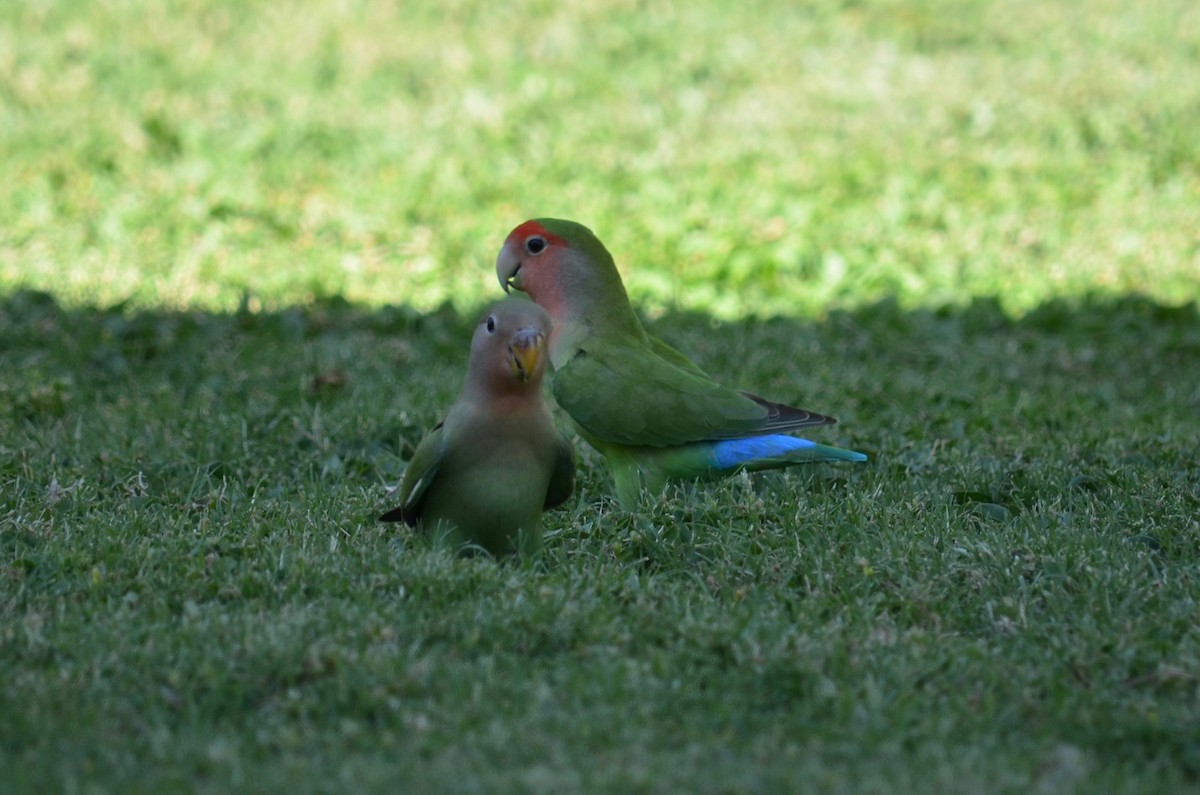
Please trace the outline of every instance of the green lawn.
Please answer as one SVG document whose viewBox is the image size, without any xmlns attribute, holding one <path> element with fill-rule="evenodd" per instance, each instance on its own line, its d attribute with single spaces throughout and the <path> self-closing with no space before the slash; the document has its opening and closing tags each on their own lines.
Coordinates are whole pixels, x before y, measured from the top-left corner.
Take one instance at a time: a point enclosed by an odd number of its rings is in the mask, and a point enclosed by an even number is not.
<svg viewBox="0 0 1200 795">
<path fill-rule="evenodd" d="M 1162 793 L 1200 790 L 1200 146 L 1200 6 L 1190 1 L 650 2 L 399 3 L 30 1 L 0 7 L 0 792 L 848 792 Z M 602 460 L 579 442 L 579 496 L 550 515 L 541 565 L 450 557 L 375 519 L 417 442 L 457 394 L 477 309 L 500 294 L 491 262 L 511 227 L 538 214 L 582 220 L 609 243 L 651 328 L 728 383 L 842 418 L 813 438 L 870 453 L 871 462 L 672 488 L 633 514 L 617 509 Z"/>
</svg>

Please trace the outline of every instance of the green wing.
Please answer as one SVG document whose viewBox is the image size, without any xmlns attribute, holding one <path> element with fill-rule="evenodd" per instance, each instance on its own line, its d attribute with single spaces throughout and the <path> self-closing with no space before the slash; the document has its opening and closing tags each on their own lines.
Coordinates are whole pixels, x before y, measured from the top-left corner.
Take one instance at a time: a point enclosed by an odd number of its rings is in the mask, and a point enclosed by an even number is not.
<svg viewBox="0 0 1200 795">
<path fill-rule="evenodd" d="M 711 377 L 693 361 L 684 354 L 657 337 L 649 336 L 650 341 L 653 352 L 663 359 L 687 371 L 704 378 Z"/>
<path fill-rule="evenodd" d="M 741 393 L 716 383 L 695 366 L 683 367 L 658 353 L 659 347 L 606 346 L 592 341 L 554 374 L 553 393 L 558 403 L 584 431 L 598 439 L 625 445 L 663 447 L 710 439 L 729 438 L 767 432 L 768 409 Z"/>
<path fill-rule="evenodd" d="M 547 510 L 558 506 L 565 502 L 574 491 L 575 479 L 575 470 L 573 450 L 568 440 L 560 434 L 558 438 L 558 445 L 555 466 L 551 476 L 543 509 Z"/>
<path fill-rule="evenodd" d="M 390 522 L 401 521 L 410 526 L 415 526 L 420 517 L 425 496 L 430 485 L 434 481 L 444 457 L 446 446 L 442 423 L 439 423 L 420 441 L 398 487 L 400 505 L 381 516 L 379 521 Z"/>
</svg>

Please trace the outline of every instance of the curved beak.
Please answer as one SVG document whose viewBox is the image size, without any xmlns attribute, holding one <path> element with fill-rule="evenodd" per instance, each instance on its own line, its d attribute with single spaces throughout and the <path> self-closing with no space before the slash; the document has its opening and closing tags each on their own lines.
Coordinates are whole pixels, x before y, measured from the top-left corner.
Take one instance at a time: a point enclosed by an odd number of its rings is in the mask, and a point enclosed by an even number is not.
<svg viewBox="0 0 1200 795">
<path fill-rule="evenodd" d="M 545 335 L 541 330 L 534 328 L 522 328 L 515 333 L 509 345 L 511 357 L 510 361 L 514 375 L 521 381 L 529 381 L 534 375 L 542 353 L 545 347 Z"/>
<path fill-rule="evenodd" d="M 512 248 L 507 243 L 499 253 L 496 263 L 496 271 L 500 283 L 507 294 L 513 288 L 521 290 L 520 268 L 521 264 L 519 258 Z"/>
</svg>

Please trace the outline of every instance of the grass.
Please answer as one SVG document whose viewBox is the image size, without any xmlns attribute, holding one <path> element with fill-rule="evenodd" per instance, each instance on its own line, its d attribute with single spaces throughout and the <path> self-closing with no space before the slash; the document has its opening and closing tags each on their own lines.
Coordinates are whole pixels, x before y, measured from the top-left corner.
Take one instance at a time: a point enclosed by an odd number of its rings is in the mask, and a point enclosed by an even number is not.
<svg viewBox="0 0 1200 795">
<path fill-rule="evenodd" d="M 825 791 L 1154 791 L 1195 786 L 1197 758 L 1197 430 L 1195 361 L 1200 344 L 1195 308 L 1169 310 L 1143 300 L 1048 308 L 1015 322 L 988 301 L 947 312 L 908 312 L 888 303 L 815 323 L 781 319 L 718 324 L 703 314 L 666 315 L 654 328 L 740 382 L 790 397 L 799 368 L 809 373 L 806 401 L 843 410 L 833 441 L 872 451 L 873 464 L 675 490 L 637 517 L 616 510 L 601 463 L 584 453 L 580 500 L 553 515 L 542 569 L 450 558 L 373 521 L 412 447 L 456 388 L 472 317 L 322 304 L 274 313 L 226 314 L 68 310 L 35 293 L 17 293 L 0 307 L 6 344 L 4 483 L 4 750 L 13 788 L 111 791 L 390 788 L 508 791 L 619 790 L 769 791 L 806 786 Z"/>
<path fill-rule="evenodd" d="M 444 5 L 400 12 L 383 3 L 110 2 L 8 4 L 0 14 L 0 449 L 0 786 L 11 792 L 265 791 L 1170 792 L 1200 787 L 1200 386 L 1200 267 L 1199 20 L 1193 3 L 776 3 Z M 675 488 L 631 514 L 616 509 L 602 461 L 580 444 L 579 497 L 552 515 L 542 566 L 455 559 L 374 520 L 419 438 L 456 394 L 477 307 L 498 295 L 490 260 L 513 224 L 542 213 L 580 219 L 609 242 L 652 329 L 730 383 L 841 417 L 819 440 L 870 452 L 870 463 Z"/>
<path fill-rule="evenodd" d="M 832 303 L 862 305 L 893 295 L 908 305 L 960 303 L 971 293 L 994 294 L 1014 312 L 1066 294 L 1143 292 L 1169 304 L 1193 297 L 1200 257 L 1198 240 L 1200 85 L 1195 80 L 1200 14 L 1189 0 L 1077 4 L 1034 1 L 891 3 L 647 3 L 639 10 L 601 2 L 489 4 L 461 2 L 401 13 L 385 3 L 245 3 L 233 0 L 81 3 L 62 1 L 10 5 L 0 49 L 0 141 L 10 188 L 0 198 L 0 283 L 51 290 L 68 302 L 233 309 L 247 291 L 273 307 L 335 294 L 374 305 L 400 301 L 426 310 L 452 299 L 461 311 L 496 293 L 486 267 L 507 230 L 528 216 L 566 216 L 592 225 L 627 265 L 634 295 L 646 308 L 696 307 L 730 318 L 755 312 L 813 315 Z"/>
</svg>

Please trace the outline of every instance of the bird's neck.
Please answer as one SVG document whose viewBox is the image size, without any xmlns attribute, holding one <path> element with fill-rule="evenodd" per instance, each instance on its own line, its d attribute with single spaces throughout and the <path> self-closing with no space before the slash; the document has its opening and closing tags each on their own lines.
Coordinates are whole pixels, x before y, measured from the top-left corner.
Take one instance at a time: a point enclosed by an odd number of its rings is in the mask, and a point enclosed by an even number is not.
<svg viewBox="0 0 1200 795">
<path fill-rule="evenodd" d="M 630 305 L 626 301 L 618 304 L 615 311 L 601 311 L 597 306 L 577 307 L 576 311 L 566 312 L 554 319 L 548 346 L 551 364 L 556 370 L 562 367 L 594 338 L 599 338 L 610 344 L 646 345 L 649 341 L 648 336 Z"/>
<path fill-rule="evenodd" d="M 553 325 L 548 344 L 549 353 L 551 366 L 556 370 L 565 365 L 578 351 L 590 334 L 586 321 L 579 319 L 562 321 Z"/>
<path fill-rule="evenodd" d="M 497 378 L 490 380 L 467 377 L 456 403 L 469 407 L 471 412 L 500 416 L 522 416 L 529 412 L 537 412 L 542 403 L 540 380 L 533 382 L 525 382 L 510 378 Z"/>
</svg>

